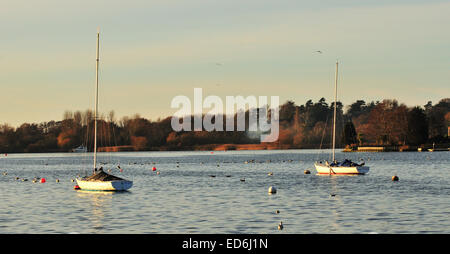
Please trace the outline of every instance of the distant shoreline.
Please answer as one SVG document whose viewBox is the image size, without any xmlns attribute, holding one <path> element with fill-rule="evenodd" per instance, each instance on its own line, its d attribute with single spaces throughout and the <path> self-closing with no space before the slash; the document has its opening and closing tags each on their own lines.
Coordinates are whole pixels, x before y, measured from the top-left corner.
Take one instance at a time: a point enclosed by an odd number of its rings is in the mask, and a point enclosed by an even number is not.
<svg viewBox="0 0 450 254">
<path fill-rule="evenodd" d="M 261 143 L 259 144 L 210 144 L 180 147 L 172 146 L 156 147 L 145 149 L 140 149 L 131 145 L 123 146 L 99 147 L 97 152 L 145 152 L 164 151 L 168 152 L 173 151 L 173 152 L 180 151 L 241 151 L 264 150 L 291 150 L 295 149 L 304 150 L 311 150 L 332 149 L 327 146 L 321 148 L 313 147 L 300 147 L 288 144 L 268 143 Z M 371 145 L 347 147 L 338 147 L 337 150 L 344 152 L 425 152 L 450 151 L 450 144 L 441 144 L 437 146 L 431 151 L 428 149 L 432 149 L 432 145 L 413 146 L 377 146 Z M 76 154 L 78 152 L 64 151 L 44 151 L 40 152 L 27 152 L 27 154 L 38 153 L 72 153 Z M 0 153 L 0 157 L 4 157 L 10 154 L 17 154 L 15 153 L 5 153 Z"/>
<path fill-rule="evenodd" d="M 301 147 L 289 144 L 267 143 L 260 143 L 258 144 L 209 144 L 192 146 L 176 147 L 172 146 L 168 147 L 158 147 L 147 149 L 138 149 L 132 146 L 124 146 L 100 147 L 98 151 L 101 152 L 111 152 L 134 151 L 229 151 L 252 150 L 279 150 L 302 149 L 311 149 L 315 150 L 326 149 L 331 149 L 328 145 L 318 149 L 317 146 Z M 432 148 L 432 145 L 425 144 L 427 145 L 415 146 L 410 146 L 406 145 L 400 146 L 379 146 L 371 145 L 347 147 L 341 147 L 335 148 L 344 152 L 392 152 L 415 151 L 419 152 L 422 151 L 427 151 Z M 434 151 L 449 151 L 450 144 L 441 144 L 435 147 Z"/>
</svg>

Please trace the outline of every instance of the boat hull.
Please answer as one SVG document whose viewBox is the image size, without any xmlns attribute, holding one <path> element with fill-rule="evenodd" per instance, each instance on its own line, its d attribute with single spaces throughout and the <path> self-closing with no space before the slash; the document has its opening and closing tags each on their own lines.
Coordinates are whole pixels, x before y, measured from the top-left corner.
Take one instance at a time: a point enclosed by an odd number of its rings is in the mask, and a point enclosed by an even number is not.
<svg viewBox="0 0 450 254">
<path fill-rule="evenodd" d="M 104 181 L 87 181 L 79 179 L 76 179 L 77 183 L 81 190 L 98 191 L 123 191 L 127 190 L 131 188 L 133 184 L 133 182 L 128 180 L 124 180 Z"/>
<path fill-rule="evenodd" d="M 369 167 L 365 166 L 356 166 L 348 167 L 342 166 L 332 167 L 325 165 L 316 163 L 315 166 L 317 173 L 323 175 L 362 175 L 368 173 L 369 169 Z"/>
</svg>

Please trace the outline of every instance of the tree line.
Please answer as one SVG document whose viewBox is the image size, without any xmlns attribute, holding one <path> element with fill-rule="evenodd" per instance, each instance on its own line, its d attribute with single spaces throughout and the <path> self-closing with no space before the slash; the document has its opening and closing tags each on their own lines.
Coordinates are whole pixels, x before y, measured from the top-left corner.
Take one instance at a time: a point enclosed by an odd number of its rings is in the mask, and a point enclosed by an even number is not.
<svg viewBox="0 0 450 254">
<path fill-rule="evenodd" d="M 359 100 L 345 107 L 340 102 L 336 103 L 337 118 L 336 123 L 337 147 L 364 145 L 413 145 L 417 146 L 429 143 L 449 143 L 448 135 L 450 123 L 450 98 L 445 98 L 434 104 L 430 101 L 422 106 L 409 107 L 395 100 L 372 101 L 368 103 L 363 100 Z M 128 146 L 136 150 L 185 150 L 204 145 L 231 144 L 256 144 L 260 143 L 258 134 L 247 131 L 207 131 L 186 131 L 176 132 L 172 130 L 170 117 L 153 121 L 137 115 L 130 117 L 123 117 L 117 121 L 113 110 L 106 115 L 98 117 L 98 147 L 115 146 Z M 66 152 L 82 144 L 92 151 L 94 136 L 94 118 L 92 110 L 84 111 L 64 111 L 63 120 L 38 123 L 25 123 L 16 128 L 6 124 L 0 125 L 0 153 Z M 292 101 L 288 101 L 280 106 L 279 113 L 280 128 L 278 144 L 294 148 L 324 148 L 330 146 L 331 139 L 334 103 L 328 103 L 322 98 L 316 102 L 309 100 L 304 105 L 297 105 Z M 248 110 L 245 115 L 248 123 Z"/>
</svg>

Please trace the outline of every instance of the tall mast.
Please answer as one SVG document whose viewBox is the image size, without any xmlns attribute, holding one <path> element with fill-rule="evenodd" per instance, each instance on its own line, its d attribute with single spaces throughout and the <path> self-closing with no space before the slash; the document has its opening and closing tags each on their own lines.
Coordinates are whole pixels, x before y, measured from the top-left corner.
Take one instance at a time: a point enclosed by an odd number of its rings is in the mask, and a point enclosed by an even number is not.
<svg viewBox="0 0 450 254">
<path fill-rule="evenodd" d="M 332 162 L 336 161 L 335 160 L 335 149 L 336 123 L 336 117 L 337 99 L 337 89 L 338 71 L 338 63 L 336 60 L 336 65 L 335 80 L 335 84 L 334 103 L 334 108 L 333 127 L 333 136 L 332 155 Z"/>
<path fill-rule="evenodd" d="M 99 60 L 99 29 L 97 32 L 97 38 L 96 57 L 96 77 L 95 96 L 95 101 L 94 120 L 94 167 L 94 174 L 95 172 L 97 160 L 97 121 L 98 101 L 98 80 Z"/>
</svg>

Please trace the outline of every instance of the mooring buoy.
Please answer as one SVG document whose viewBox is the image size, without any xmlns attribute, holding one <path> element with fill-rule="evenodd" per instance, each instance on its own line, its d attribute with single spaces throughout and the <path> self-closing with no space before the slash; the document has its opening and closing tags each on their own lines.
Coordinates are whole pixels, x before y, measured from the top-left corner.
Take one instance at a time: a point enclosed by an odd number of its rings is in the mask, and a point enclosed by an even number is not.
<svg viewBox="0 0 450 254">
<path fill-rule="evenodd" d="M 278 230 L 283 230 L 284 227 L 282 222 L 281 220 L 278 226 Z"/>
</svg>

